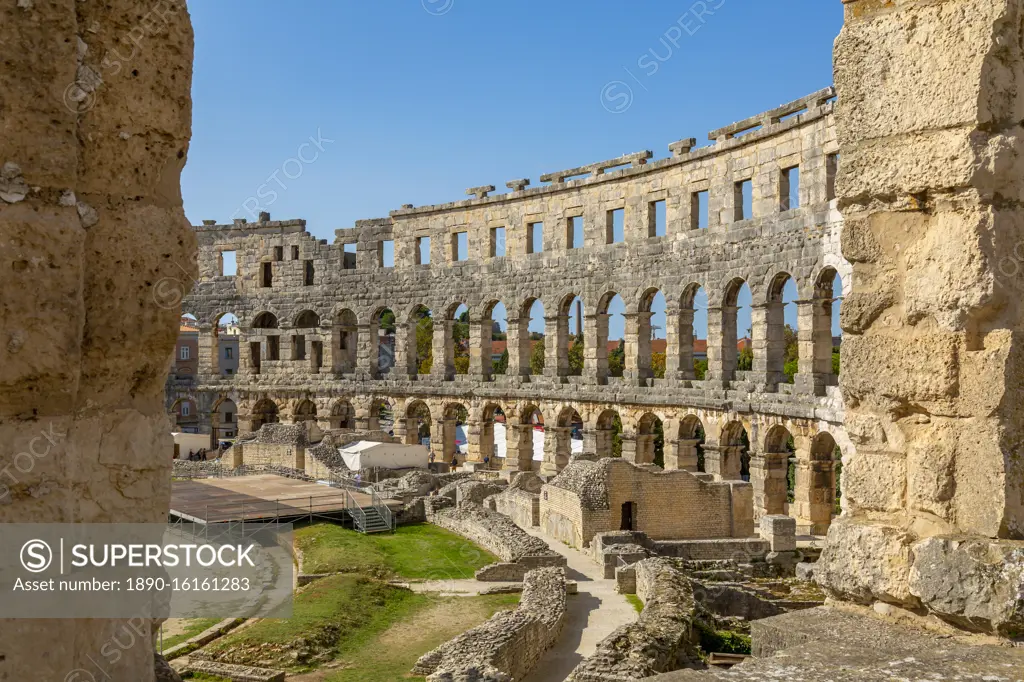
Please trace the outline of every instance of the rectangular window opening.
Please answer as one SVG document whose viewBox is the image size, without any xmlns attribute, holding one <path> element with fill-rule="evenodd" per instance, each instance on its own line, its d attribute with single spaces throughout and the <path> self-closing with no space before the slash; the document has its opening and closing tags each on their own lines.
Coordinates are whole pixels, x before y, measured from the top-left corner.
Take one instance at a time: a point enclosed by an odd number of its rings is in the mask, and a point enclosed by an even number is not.
<svg viewBox="0 0 1024 682">
<path fill-rule="evenodd" d="M 417 242 L 416 265 L 430 265 L 430 236 L 417 237 Z"/>
<path fill-rule="evenodd" d="M 606 215 L 606 244 L 620 243 L 624 241 L 624 208 L 609 210 Z"/>
<path fill-rule="evenodd" d="M 267 337 L 268 357 L 269 360 L 274 361 L 280 360 L 280 345 L 279 336 L 275 335 Z"/>
<path fill-rule="evenodd" d="M 225 359 L 233 359 L 233 350 L 235 350 L 231 347 L 226 347 L 225 350 Z"/>
<path fill-rule="evenodd" d="M 490 257 L 504 257 L 506 254 L 506 232 L 505 227 L 496 227 L 491 229 L 490 234 L 490 249 L 489 253 Z"/>
<path fill-rule="evenodd" d="M 311 260 L 306 260 L 304 270 L 304 286 L 314 286 L 314 262 Z"/>
<path fill-rule="evenodd" d="M 706 189 L 705 191 L 695 192 L 691 194 L 691 229 L 707 229 L 709 226 L 709 210 L 708 205 L 709 193 Z"/>
<path fill-rule="evenodd" d="M 542 253 L 544 249 L 544 240 L 543 236 L 544 226 L 543 222 L 535 222 L 527 224 L 527 254 Z"/>
<path fill-rule="evenodd" d="M 261 277 L 261 286 L 264 288 L 268 288 L 272 287 L 273 281 L 273 274 L 272 263 L 268 262 L 261 263 L 262 270 Z"/>
<path fill-rule="evenodd" d="M 187 346 L 180 346 L 180 360 L 190 360 L 190 348 Z"/>
<path fill-rule="evenodd" d="M 292 337 L 292 360 L 306 360 L 306 352 L 305 335 L 296 335 Z"/>
<path fill-rule="evenodd" d="M 791 167 L 782 170 L 780 174 L 780 186 L 779 190 L 780 204 L 780 211 L 784 212 L 799 207 L 800 175 L 799 167 Z"/>
<path fill-rule="evenodd" d="M 221 276 L 235 276 L 237 273 L 237 255 L 236 251 L 221 251 Z"/>
<path fill-rule="evenodd" d="M 667 209 L 665 200 L 659 200 L 648 203 L 648 237 L 664 237 L 667 233 Z"/>
<path fill-rule="evenodd" d="M 260 342 L 250 342 L 249 346 L 250 356 L 250 367 L 257 369 L 260 367 L 261 353 L 261 346 Z"/>
<path fill-rule="evenodd" d="M 452 260 L 458 262 L 467 261 L 469 257 L 468 252 L 468 232 L 459 232 L 452 235 Z"/>
<path fill-rule="evenodd" d="M 582 216 L 576 216 L 567 218 L 567 234 L 566 243 L 568 249 L 578 249 L 584 247 L 584 220 Z"/>
<path fill-rule="evenodd" d="M 283 261 L 283 246 L 274 246 L 274 261 Z"/>
<path fill-rule="evenodd" d="M 291 248 L 291 259 L 294 260 L 298 260 L 299 258 L 299 246 L 295 245 L 294 244 Z"/>
<path fill-rule="evenodd" d="M 740 221 L 752 218 L 752 180 L 745 180 L 734 183 L 734 221 Z"/>
<path fill-rule="evenodd" d="M 357 255 L 357 243 L 348 243 L 343 245 L 343 269 L 348 270 L 352 270 L 356 269 Z"/>
<path fill-rule="evenodd" d="M 378 255 L 378 265 L 383 268 L 393 268 L 395 263 L 394 244 L 394 240 L 383 240 L 379 242 Z"/>
<path fill-rule="evenodd" d="M 826 157 L 826 198 L 830 201 L 836 198 L 836 179 L 840 157 L 840 154 L 831 154 Z"/>
</svg>

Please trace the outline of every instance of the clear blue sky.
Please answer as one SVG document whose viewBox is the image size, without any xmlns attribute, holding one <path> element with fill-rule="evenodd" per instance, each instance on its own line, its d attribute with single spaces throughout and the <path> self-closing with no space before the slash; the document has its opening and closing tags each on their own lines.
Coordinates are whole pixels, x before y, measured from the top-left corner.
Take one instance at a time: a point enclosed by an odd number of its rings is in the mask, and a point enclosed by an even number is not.
<svg viewBox="0 0 1024 682">
<path fill-rule="evenodd" d="M 536 183 L 542 174 L 648 148 L 664 158 L 669 142 L 692 136 L 704 143 L 708 131 L 799 97 L 832 83 L 831 50 L 843 18 L 840 0 L 790 0 L 783 5 L 756 0 L 629 2 L 602 0 L 395 0 L 371 3 L 334 0 L 188 2 L 196 33 L 192 145 L 182 181 L 186 213 L 191 221 L 253 217 L 248 211 L 269 210 L 276 219 L 305 218 L 311 233 L 333 241 L 334 229 L 350 227 L 360 218 L 383 217 L 406 202 L 420 205 L 461 199 L 465 188 L 528 176 Z"/>
</svg>

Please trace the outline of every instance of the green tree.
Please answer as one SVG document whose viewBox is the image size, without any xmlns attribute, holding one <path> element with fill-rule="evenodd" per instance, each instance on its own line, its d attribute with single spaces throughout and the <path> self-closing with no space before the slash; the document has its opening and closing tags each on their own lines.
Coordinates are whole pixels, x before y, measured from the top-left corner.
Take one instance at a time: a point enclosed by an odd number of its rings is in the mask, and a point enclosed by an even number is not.
<svg viewBox="0 0 1024 682">
<path fill-rule="evenodd" d="M 612 457 L 622 457 L 622 431 L 623 429 L 620 417 L 617 414 L 612 421 Z"/>
<path fill-rule="evenodd" d="M 708 369 L 708 362 L 705 358 L 701 360 L 694 360 L 694 366 L 695 376 L 697 380 L 704 380 Z"/>
<path fill-rule="evenodd" d="M 493 373 L 497 375 L 503 375 L 507 373 L 509 361 L 509 355 L 507 347 L 497 361 L 492 361 Z"/>
<path fill-rule="evenodd" d="M 791 326 L 787 324 L 784 329 L 784 340 L 785 344 L 784 357 L 784 366 L 783 370 L 785 377 L 786 383 L 793 383 L 795 374 L 799 371 L 799 346 L 797 333 Z"/>
<path fill-rule="evenodd" d="M 664 467 L 664 430 L 662 421 L 659 419 L 655 421 L 654 428 L 654 463 L 660 467 Z"/>
<path fill-rule="evenodd" d="M 465 353 L 460 354 L 457 352 L 454 358 L 454 366 L 456 374 L 467 374 L 469 369 L 469 356 Z"/>
<path fill-rule="evenodd" d="M 654 378 L 662 379 L 665 377 L 666 367 L 666 354 L 662 352 L 653 352 L 651 356 L 651 368 Z"/>
<path fill-rule="evenodd" d="M 737 369 L 739 371 L 748 371 L 752 370 L 753 364 L 753 353 L 751 348 L 744 348 L 738 352 Z"/>
<path fill-rule="evenodd" d="M 624 373 L 625 363 L 625 359 L 624 340 L 620 340 L 619 345 L 608 354 L 608 372 L 610 376 L 617 377 L 622 377 Z"/>
<path fill-rule="evenodd" d="M 456 374 L 467 374 L 469 369 L 469 353 L 468 349 L 469 341 L 469 324 L 468 311 L 464 311 L 458 317 L 454 323 L 452 332 L 454 349 L 454 365 Z"/>
<path fill-rule="evenodd" d="M 422 317 L 417 321 L 416 334 L 416 348 L 418 364 L 417 371 L 420 374 L 429 374 L 431 370 L 433 359 L 432 354 L 433 332 L 433 319 L 427 314 Z"/>
<path fill-rule="evenodd" d="M 386 333 L 390 333 L 392 334 L 396 332 L 396 318 L 394 313 L 390 309 L 386 309 L 380 316 L 380 328 Z"/>
<path fill-rule="evenodd" d="M 530 366 L 531 374 L 535 376 L 539 376 L 543 374 L 545 363 L 545 338 L 541 334 L 540 337 L 533 345 L 530 360 Z"/>
<path fill-rule="evenodd" d="M 832 351 L 832 355 L 831 359 L 832 365 L 832 370 L 837 377 L 840 373 L 841 365 L 840 348 L 835 346 Z"/>
<path fill-rule="evenodd" d="M 574 376 L 581 376 L 583 372 L 584 360 L 584 345 L 582 335 L 572 338 L 568 352 L 568 357 L 569 375 Z"/>
</svg>

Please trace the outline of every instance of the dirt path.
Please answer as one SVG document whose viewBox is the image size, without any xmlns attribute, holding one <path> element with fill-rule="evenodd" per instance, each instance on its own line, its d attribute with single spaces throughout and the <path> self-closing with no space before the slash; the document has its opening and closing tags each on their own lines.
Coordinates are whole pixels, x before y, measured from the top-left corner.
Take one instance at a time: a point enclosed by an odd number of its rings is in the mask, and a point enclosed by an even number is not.
<svg viewBox="0 0 1024 682">
<path fill-rule="evenodd" d="M 538 529 L 524 529 L 529 533 L 546 541 L 551 549 L 565 556 L 568 562 L 567 577 L 578 581 L 578 594 L 567 599 L 567 620 L 558 643 L 543 656 L 535 670 L 521 682 L 562 682 L 579 662 L 594 653 L 599 642 L 621 625 L 635 621 L 638 615 L 632 605 L 620 594 L 615 591 L 615 580 L 603 579 L 603 570 L 590 556 L 545 537 Z"/>
</svg>

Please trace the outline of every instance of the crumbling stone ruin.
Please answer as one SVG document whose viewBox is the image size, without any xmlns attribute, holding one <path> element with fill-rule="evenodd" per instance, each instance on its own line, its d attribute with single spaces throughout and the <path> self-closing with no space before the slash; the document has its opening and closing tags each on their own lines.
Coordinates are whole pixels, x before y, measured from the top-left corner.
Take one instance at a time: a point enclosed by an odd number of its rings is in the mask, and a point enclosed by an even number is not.
<svg viewBox="0 0 1024 682">
<path fill-rule="evenodd" d="M 199 324 L 199 374 L 191 385 L 169 385 L 166 407 L 187 399 L 199 410 L 201 429 L 216 434 L 225 411 L 237 416 L 239 434 L 269 423 L 317 421 L 324 428 L 379 428 L 382 409 L 394 417 L 394 436 L 415 444 L 428 421 L 436 461 L 465 463 L 553 475 L 568 465 L 572 424 L 582 425 L 584 452 L 611 455 L 616 421 L 620 419 L 622 457 L 641 464 L 654 462 L 657 424 L 664 430 L 664 468 L 697 471 L 701 451 L 704 470 L 720 480 L 737 481 L 749 470 L 755 515 L 786 512 L 788 442 L 792 436 L 796 459 L 795 499 L 787 506 L 806 532 L 824 534 L 834 512 L 836 449 L 853 454 L 842 427 L 843 405 L 832 368 L 832 286 L 837 273 L 849 283 L 849 266 L 839 251 L 842 222 L 833 197 L 837 162 L 832 88 L 712 132 L 713 145 L 697 148 L 695 139 L 671 144 L 672 157 L 653 161 L 647 151 L 544 176 L 537 188 L 518 180 L 505 195 L 483 187 L 465 201 L 393 211 L 388 218 L 358 222 L 353 229 L 338 230 L 333 245 L 311 237 L 302 220 L 202 224 L 193 228 L 200 243 L 199 281 L 182 306 Z M 797 285 L 799 368 L 792 385 L 783 378 L 784 331 L 782 289 L 790 279 Z M 624 376 L 610 376 L 608 361 L 608 305 L 617 294 L 625 301 Z M 744 283 L 751 289 L 753 365 L 749 371 L 737 370 L 737 296 Z M 239 318 L 240 369 L 232 375 L 220 371 L 219 320 L 229 313 Z M 694 368 L 693 318 L 698 291 L 708 297 L 707 375 L 698 380 Z M 664 376 L 652 369 L 651 305 L 658 293 L 665 297 L 667 324 Z M 508 369 L 496 374 L 492 364 L 492 316 L 499 301 L 508 312 Z M 531 371 L 530 310 L 538 300 L 544 308 L 544 370 Z M 583 375 L 575 377 L 567 356 L 575 333 L 568 324 L 576 296 L 582 301 Z M 457 372 L 454 327 L 461 304 L 468 307 L 468 370 Z M 429 310 L 433 328 L 429 374 L 416 344 L 417 326 Z M 538 414 L 544 425 L 543 462 L 533 463 L 533 433 Z M 506 458 L 495 458 L 494 431 L 499 420 L 506 431 Z M 465 420 L 469 453 L 457 452 L 454 435 L 460 418 Z M 744 215 L 743 192 L 752 192 L 753 215 Z M 222 264 L 233 253 L 238 272 L 226 274 Z M 615 243 L 614 221 L 622 219 L 623 240 Z M 394 266 L 386 266 L 383 252 L 394 250 Z"/>
<path fill-rule="evenodd" d="M 179 180 L 190 141 L 193 34 L 184 0 L 165 0 L 144 5 L 125 0 L 102 2 L 5 2 L 0 9 L 0 129 L 0 249 L 5 255 L 0 270 L 0 464 L 11 473 L 0 488 L 0 522 L 163 522 L 169 505 L 171 440 L 163 399 L 168 360 L 177 334 L 180 302 L 196 273 L 196 241 L 184 215 Z M 138 621 L 17 620 L 0 623 L 0 678 L 11 680 L 63 680 L 67 677 L 154 680 L 153 623 Z M 108 68 L 113 49 L 126 54 L 127 36 L 143 31 L 145 46 L 119 74 Z M 133 644 L 104 657 L 114 638 Z"/>
</svg>

